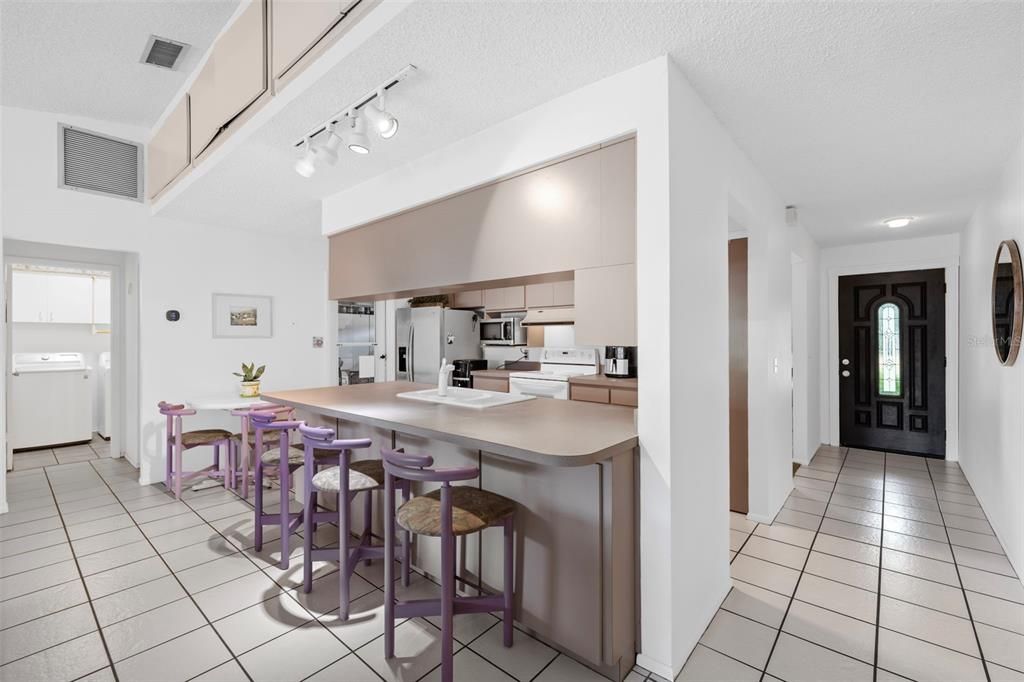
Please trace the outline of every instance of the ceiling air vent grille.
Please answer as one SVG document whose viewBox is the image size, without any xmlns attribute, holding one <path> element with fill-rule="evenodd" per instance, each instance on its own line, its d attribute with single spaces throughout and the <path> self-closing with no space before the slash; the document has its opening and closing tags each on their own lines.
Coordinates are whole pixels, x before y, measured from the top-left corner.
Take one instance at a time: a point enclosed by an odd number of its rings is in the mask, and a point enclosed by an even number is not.
<svg viewBox="0 0 1024 682">
<path fill-rule="evenodd" d="M 59 128 L 60 138 L 60 187 L 142 201 L 142 146 L 136 143 L 62 124 Z"/>
<path fill-rule="evenodd" d="M 179 60 L 187 48 L 187 44 L 151 35 L 148 40 L 141 59 L 144 63 L 168 69 L 174 69 Z"/>
</svg>

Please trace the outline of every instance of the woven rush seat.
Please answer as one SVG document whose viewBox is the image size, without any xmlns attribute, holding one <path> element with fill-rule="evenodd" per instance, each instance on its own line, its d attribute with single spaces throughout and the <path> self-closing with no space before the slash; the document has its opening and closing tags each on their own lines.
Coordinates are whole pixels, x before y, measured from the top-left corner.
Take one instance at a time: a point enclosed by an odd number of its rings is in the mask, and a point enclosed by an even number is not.
<svg viewBox="0 0 1024 682">
<path fill-rule="evenodd" d="M 484 490 L 467 486 L 453 486 L 451 490 L 453 507 L 452 514 L 454 536 L 464 535 L 478 531 L 514 513 L 516 506 L 515 502 L 503 496 Z M 397 522 L 402 528 L 421 535 L 437 537 L 441 535 L 441 490 L 437 489 L 421 496 L 416 497 L 401 506 L 397 512 Z"/>
<path fill-rule="evenodd" d="M 204 429 L 185 432 L 181 434 L 182 444 L 183 448 L 188 449 L 200 446 L 209 445 L 219 441 L 225 440 L 231 437 L 231 432 L 221 429 Z"/>
<path fill-rule="evenodd" d="M 382 487 L 384 482 L 384 472 L 382 460 L 361 460 L 352 462 L 349 466 L 349 490 L 353 492 L 376 489 Z M 313 486 L 317 491 L 332 493 L 340 493 L 340 468 L 336 466 L 318 472 L 312 479 Z"/>
<path fill-rule="evenodd" d="M 288 456 L 288 464 L 291 466 L 302 466 L 304 463 L 304 446 L 301 444 L 291 444 Z M 264 452 L 261 456 L 261 460 L 263 464 L 276 465 L 280 462 L 280 447 L 274 447 Z M 337 459 L 338 453 L 335 451 L 316 448 L 313 452 L 314 459 Z"/>
</svg>

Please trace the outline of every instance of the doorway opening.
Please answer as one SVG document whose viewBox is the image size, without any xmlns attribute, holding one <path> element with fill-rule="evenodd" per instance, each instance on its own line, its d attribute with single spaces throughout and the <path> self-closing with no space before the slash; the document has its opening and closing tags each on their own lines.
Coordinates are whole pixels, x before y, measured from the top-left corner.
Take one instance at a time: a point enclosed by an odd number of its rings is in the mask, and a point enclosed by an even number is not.
<svg viewBox="0 0 1024 682">
<path fill-rule="evenodd" d="M 729 241 L 728 250 L 729 366 L 729 441 L 730 483 L 730 510 L 744 514 L 749 512 L 749 473 L 748 344 L 748 238 L 734 238 Z"/>
<path fill-rule="evenodd" d="M 941 458 L 946 458 L 947 415 L 946 410 L 946 282 L 944 269 L 929 269 L 842 276 L 838 278 L 838 363 L 840 445 L 851 447 Z"/>
<path fill-rule="evenodd" d="M 127 339 L 137 339 L 138 314 L 128 302 L 135 285 L 138 259 L 132 254 L 4 240 L 4 261 L 6 325 L 6 437 L 5 470 L 10 471 L 125 456 L 137 467 L 137 455 L 138 425 L 126 416 L 137 412 L 138 398 L 137 379 L 138 346 Z"/>
</svg>

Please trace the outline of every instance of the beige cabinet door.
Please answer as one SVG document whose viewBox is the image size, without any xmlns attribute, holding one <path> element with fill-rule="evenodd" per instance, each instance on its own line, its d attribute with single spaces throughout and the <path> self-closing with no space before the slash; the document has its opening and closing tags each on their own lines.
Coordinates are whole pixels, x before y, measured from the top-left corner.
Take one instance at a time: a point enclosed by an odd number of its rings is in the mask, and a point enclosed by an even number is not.
<svg viewBox="0 0 1024 682">
<path fill-rule="evenodd" d="M 504 300 L 505 302 L 504 291 L 502 288 L 497 288 L 493 289 L 488 289 L 483 291 L 483 301 L 485 309 L 490 310 L 500 310 L 504 308 Z"/>
<path fill-rule="evenodd" d="M 262 94 L 267 88 L 265 0 L 250 0 L 248 6 L 217 41 L 210 56 L 198 75 L 189 92 L 191 111 L 191 148 L 193 159 L 199 156 L 228 124 Z"/>
<path fill-rule="evenodd" d="M 483 294 L 483 290 L 472 290 L 459 292 L 452 294 L 450 301 L 451 307 L 464 309 L 484 307 Z"/>
<path fill-rule="evenodd" d="M 574 305 L 575 298 L 574 291 L 574 282 L 570 280 L 568 281 L 558 282 L 552 283 L 552 306 L 570 306 Z"/>
<path fill-rule="evenodd" d="M 271 32 L 273 74 L 276 79 L 281 77 L 342 18 L 344 11 L 351 3 L 347 1 L 337 0 L 272 0 L 271 14 L 272 18 Z"/>
<path fill-rule="evenodd" d="M 601 163 L 601 264 L 606 265 L 635 263 L 636 257 L 636 142 L 635 138 L 602 148 L 599 152 Z"/>
<path fill-rule="evenodd" d="M 553 306 L 553 283 L 542 283 L 526 285 L 525 290 L 525 303 L 528 308 L 547 307 Z"/>
<path fill-rule="evenodd" d="M 520 310 L 525 309 L 526 305 L 525 300 L 525 286 L 504 287 L 504 294 L 505 308 L 509 310 Z"/>
<path fill-rule="evenodd" d="M 152 137 L 147 148 L 147 171 L 148 195 L 150 199 L 158 194 L 188 166 L 191 160 L 189 148 L 189 125 L 188 98 L 187 93 Z"/>
<path fill-rule="evenodd" d="M 578 345 L 636 345 L 636 272 L 634 263 L 579 270 L 575 272 L 575 338 Z"/>
</svg>

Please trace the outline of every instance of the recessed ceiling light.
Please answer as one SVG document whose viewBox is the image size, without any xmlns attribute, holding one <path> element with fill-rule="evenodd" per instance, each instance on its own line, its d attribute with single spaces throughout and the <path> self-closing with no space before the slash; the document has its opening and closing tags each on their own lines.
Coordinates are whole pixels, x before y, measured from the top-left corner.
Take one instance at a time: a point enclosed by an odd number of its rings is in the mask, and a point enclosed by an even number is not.
<svg viewBox="0 0 1024 682">
<path fill-rule="evenodd" d="M 900 228 L 908 226 L 914 219 L 913 217 L 895 217 L 886 219 L 882 222 L 889 228 Z"/>
</svg>

